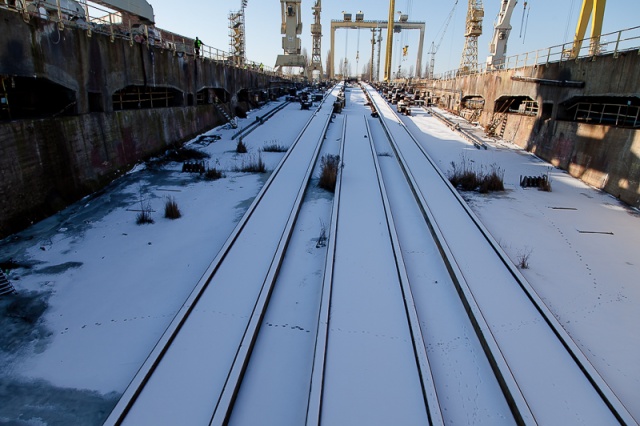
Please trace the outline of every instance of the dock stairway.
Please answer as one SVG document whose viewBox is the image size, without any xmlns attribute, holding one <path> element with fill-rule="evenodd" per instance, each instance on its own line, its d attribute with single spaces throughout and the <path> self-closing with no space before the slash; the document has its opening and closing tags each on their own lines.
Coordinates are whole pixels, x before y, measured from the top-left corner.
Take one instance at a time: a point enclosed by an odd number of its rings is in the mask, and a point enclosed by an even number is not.
<svg viewBox="0 0 640 426">
<path fill-rule="evenodd" d="M 225 118 L 230 125 L 235 129 L 238 127 L 236 120 L 232 118 L 222 106 L 218 103 L 216 98 L 216 102 L 214 102 L 214 106 Z"/>
<path fill-rule="evenodd" d="M 495 136 L 501 138 L 503 138 L 506 127 L 507 120 L 508 116 L 508 111 L 514 101 L 513 99 L 507 103 L 497 112 L 493 116 L 491 122 L 486 131 L 487 136 Z"/>
<path fill-rule="evenodd" d="M 504 135 L 507 119 L 507 113 L 498 113 L 494 115 L 494 116 L 486 132 L 487 135 L 502 138 Z"/>
<path fill-rule="evenodd" d="M 9 101 L 8 92 L 6 86 L 5 77 L 0 77 L 0 118 L 11 118 L 10 115 Z"/>
<path fill-rule="evenodd" d="M 0 270 L 0 296 L 17 293 L 15 289 L 6 276 L 2 270 Z"/>
</svg>

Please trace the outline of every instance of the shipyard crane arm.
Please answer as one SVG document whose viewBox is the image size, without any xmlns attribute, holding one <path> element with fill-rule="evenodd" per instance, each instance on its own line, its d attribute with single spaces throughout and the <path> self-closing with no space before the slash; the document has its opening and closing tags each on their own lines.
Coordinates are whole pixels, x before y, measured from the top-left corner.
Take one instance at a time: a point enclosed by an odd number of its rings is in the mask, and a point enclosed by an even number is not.
<svg viewBox="0 0 640 426">
<path fill-rule="evenodd" d="M 301 67 L 306 69 L 306 59 L 301 53 L 301 41 L 299 37 L 302 32 L 301 7 L 301 0 L 281 0 L 281 13 L 282 19 L 281 32 L 284 36 L 282 38 L 282 47 L 284 51 L 284 55 L 278 55 L 276 62 L 276 68 L 280 69 L 283 67 Z"/>
<path fill-rule="evenodd" d="M 434 73 L 435 59 L 435 55 L 438 51 L 443 40 L 445 34 L 451 21 L 455 11 L 457 5 L 459 0 L 456 0 L 443 26 L 442 32 L 438 41 L 437 44 L 433 41 L 431 45 L 428 53 L 431 54 L 429 69 L 429 73 L 428 77 L 433 78 Z"/>
<path fill-rule="evenodd" d="M 507 43 L 510 32 L 512 28 L 510 22 L 513 11 L 517 3 L 517 0 L 502 0 L 501 8 L 496 20 L 493 37 L 489 47 L 489 51 L 490 53 L 487 59 L 487 67 L 491 69 L 499 68 L 503 66 L 505 60 L 507 48 Z"/>
</svg>

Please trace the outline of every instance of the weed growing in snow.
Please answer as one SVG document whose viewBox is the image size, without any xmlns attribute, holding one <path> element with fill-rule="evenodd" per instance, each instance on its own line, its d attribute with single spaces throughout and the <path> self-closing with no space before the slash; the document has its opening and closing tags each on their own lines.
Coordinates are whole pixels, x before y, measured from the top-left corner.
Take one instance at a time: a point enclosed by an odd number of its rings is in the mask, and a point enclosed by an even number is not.
<svg viewBox="0 0 640 426">
<path fill-rule="evenodd" d="M 476 170 L 471 161 L 466 158 L 466 156 L 462 155 L 460 163 L 451 162 L 451 170 L 448 174 L 449 181 L 456 188 L 465 191 L 477 191 L 481 193 L 487 193 L 491 191 L 504 191 L 504 175 L 505 171 L 495 163 L 490 166 L 490 172 L 485 172 L 483 166 L 480 171 Z"/>
<path fill-rule="evenodd" d="M 259 173 L 266 173 L 266 166 L 260 154 L 256 156 L 251 156 L 247 161 L 243 160 L 241 166 L 236 168 L 235 170 L 240 172 Z"/>
<path fill-rule="evenodd" d="M 529 267 L 529 259 L 532 253 L 532 249 L 528 248 L 525 248 L 524 251 L 520 252 L 517 257 L 517 266 L 521 269 L 528 269 Z"/>
<path fill-rule="evenodd" d="M 334 193 L 337 180 L 338 170 L 340 162 L 340 157 L 336 155 L 327 154 L 321 158 L 321 171 L 319 183 L 319 187 Z"/>
<path fill-rule="evenodd" d="M 286 146 L 279 144 L 277 140 L 272 140 L 263 146 L 262 151 L 265 152 L 285 152 L 289 149 Z"/>
<path fill-rule="evenodd" d="M 167 197 L 165 204 L 165 218 L 172 219 L 177 219 L 181 217 L 182 215 L 177 203 L 174 197 Z"/>
<path fill-rule="evenodd" d="M 320 220 L 320 234 L 317 241 L 316 248 L 325 247 L 326 245 L 327 239 L 326 230 L 326 226 L 322 220 Z"/>
<path fill-rule="evenodd" d="M 242 139 L 239 139 L 237 143 L 236 150 L 237 153 L 247 153 L 247 148 Z"/>
<path fill-rule="evenodd" d="M 141 186 L 139 189 L 139 195 L 140 209 L 138 214 L 136 218 L 136 222 L 138 225 L 145 224 L 152 224 L 155 222 L 151 216 L 152 209 L 149 201 L 144 198 L 144 192 Z"/>
</svg>

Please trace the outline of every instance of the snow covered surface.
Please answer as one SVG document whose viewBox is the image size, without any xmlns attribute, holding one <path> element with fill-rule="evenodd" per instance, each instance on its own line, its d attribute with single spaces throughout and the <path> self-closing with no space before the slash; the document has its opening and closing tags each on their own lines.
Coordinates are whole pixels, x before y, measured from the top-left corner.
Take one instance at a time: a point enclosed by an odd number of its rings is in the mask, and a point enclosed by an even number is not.
<svg viewBox="0 0 640 426">
<path fill-rule="evenodd" d="M 494 163 L 505 171 L 506 193 L 487 195 L 466 192 L 465 198 L 516 265 L 525 257 L 530 267 L 521 271 L 608 384 L 635 418 L 639 418 L 638 406 L 640 370 L 636 361 L 640 341 L 634 328 L 640 319 L 638 307 L 640 292 L 638 285 L 640 229 L 638 212 L 624 206 L 611 196 L 590 187 L 507 142 L 490 143 L 487 150 L 477 149 L 425 112 L 416 109 L 414 116 L 403 120 L 411 130 L 421 129 L 419 140 L 443 171 L 450 171 L 452 162 L 460 165 L 463 159 L 477 170 L 489 170 Z M 520 188 L 520 176 L 537 176 L 548 173 L 551 179 L 552 192 L 544 192 L 534 188 Z"/>
<path fill-rule="evenodd" d="M 226 178 L 209 182 L 181 172 L 177 162 L 161 167 L 140 168 L 112 184 L 104 193 L 89 197 L 49 219 L 0 242 L 0 262 L 12 260 L 23 267 L 11 270 L 9 277 L 24 299 L 18 320 L 7 299 L 0 300 L 2 328 L 0 348 L 0 422 L 11 421 L 21 424 L 98 424 L 102 422 L 216 254 L 264 182 L 264 176 L 231 171 L 243 160 L 236 154 L 231 129 L 217 128 L 205 135 L 221 134 L 219 142 L 203 137 L 190 144 L 210 154 L 209 164 L 225 170 Z M 521 271 L 635 418 L 640 420 L 640 366 L 638 362 L 640 311 L 640 214 L 606 194 L 592 188 L 507 142 L 490 143 L 488 150 L 478 150 L 432 116 L 416 109 L 413 117 L 403 118 L 411 130 L 421 130 L 420 142 L 445 172 L 463 156 L 478 167 L 498 164 L 505 172 L 506 192 L 492 195 L 464 194 L 469 204 L 516 264 L 525 256 L 530 267 Z M 253 156 L 263 144 L 291 141 L 311 113 L 292 106 L 284 114 L 244 139 Z M 534 176 L 550 173 L 552 193 L 518 186 L 520 174 Z M 155 223 L 141 226 L 134 223 L 141 198 L 151 201 Z M 174 221 L 161 217 L 166 196 L 174 196 L 184 216 Z M 282 153 L 261 153 L 269 170 L 273 170 Z M 254 111 L 244 123 L 250 123 L 260 111 Z M 452 377 L 452 387 L 463 379 Z M 289 273 L 295 274 L 295 266 L 289 263 Z M 275 326 L 284 320 L 270 319 Z"/>
</svg>

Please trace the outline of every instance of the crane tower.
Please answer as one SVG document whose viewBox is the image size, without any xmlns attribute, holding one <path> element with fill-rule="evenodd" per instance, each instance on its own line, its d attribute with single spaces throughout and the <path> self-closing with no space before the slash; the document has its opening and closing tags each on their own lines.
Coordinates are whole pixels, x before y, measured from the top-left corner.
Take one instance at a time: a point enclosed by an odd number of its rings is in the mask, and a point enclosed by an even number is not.
<svg viewBox="0 0 640 426">
<path fill-rule="evenodd" d="M 321 40 L 322 36 L 321 15 L 321 0 L 316 0 L 314 7 L 312 7 L 314 18 L 314 22 L 311 26 L 312 44 L 312 51 L 310 67 L 308 71 L 310 80 L 314 71 L 319 71 L 319 80 L 322 80 L 323 70 L 321 56 Z"/>
<path fill-rule="evenodd" d="M 230 44 L 233 61 L 236 65 L 240 66 L 244 64 L 246 59 L 245 25 L 245 9 L 249 0 L 241 0 L 241 6 L 240 10 L 229 13 Z"/>
<path fill-rule="evenodd" d="M 469 0 L 466 20 L 465 35 L 465 42 L 459 69 L 462 73 L 474 72 L 477 70 L 478 60 L 478 38 L 482 33 L 482 23 L 484 15 L 482 0 Z"/>
</svg>

